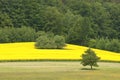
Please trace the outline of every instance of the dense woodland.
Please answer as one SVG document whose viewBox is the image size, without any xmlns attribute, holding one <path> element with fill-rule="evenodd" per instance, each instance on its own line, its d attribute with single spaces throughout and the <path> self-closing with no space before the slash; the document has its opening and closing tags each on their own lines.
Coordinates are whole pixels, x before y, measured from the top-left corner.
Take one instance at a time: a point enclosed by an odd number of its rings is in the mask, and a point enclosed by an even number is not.
<svg viewBox="0 0 120 80">
<path fill-rule="evenodd" d="M 102 49 L 108 50 L 113 49 L 110 51 L 120 52 L 120 0 L 0 0 L 0 42 L 12 42 L 31 41 L 35 41 L 36 39 L 36 33 L 37 35 L 39 31 L 51 32 L 55 34 L 56 35 L 61 35 L 65 37 L 67 43 L 69 43 L 87 46 Z"/>
</svg>

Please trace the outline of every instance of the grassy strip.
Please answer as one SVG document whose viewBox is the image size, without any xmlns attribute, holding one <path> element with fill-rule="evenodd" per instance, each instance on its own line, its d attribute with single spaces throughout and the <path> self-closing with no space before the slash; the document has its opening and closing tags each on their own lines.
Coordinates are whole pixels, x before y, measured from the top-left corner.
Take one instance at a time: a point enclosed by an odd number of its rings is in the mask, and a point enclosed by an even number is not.
<svg viewBox="0 0 120 80">
<path fill-rule="evenodd" d="M 119 80 L 120 78 L 120 64 L 118 63 L 113 63 L 99 62 L 99 66 L 100 66 L 99 68 L 95 68 L 92 70 L 91 71 L 89 66 L 83 67 L 85 66 L 80 65 L 80 61 L 78 62 L 72 61 L 74 62 L 51 62 L 47 61 L 49 62 L 20 62 L 10 63 L 12 62 L 4 63 L 0 63 L 0 80 Z"/>
<path fill-rule="evenodd" d="M 62 62 L 60 61 L 69 62 L 75 62 L 73 61 L 77 62 L 75 61 L 81 61 L 81 59 L 29 59 L 23 60 L 19 59 L 17 60 L 0 60 L 0 62 L 35 62 L 33 61 L 37 62 L 36 61 L 40 62 L 45 61 L 49 61 Z M 101 60 L 98 62 L 109 62 L 120 63 L 120 61 L 116 61 L 108 60 Z"/>
</svg>

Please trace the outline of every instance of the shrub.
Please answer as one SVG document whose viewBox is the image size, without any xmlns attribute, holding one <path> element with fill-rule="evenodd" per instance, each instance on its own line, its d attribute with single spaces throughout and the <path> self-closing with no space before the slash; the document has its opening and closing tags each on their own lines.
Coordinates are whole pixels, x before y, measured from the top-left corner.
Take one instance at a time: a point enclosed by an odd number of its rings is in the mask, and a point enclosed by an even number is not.
<svg viewBox="0 0 120 80">
<path fill-rule="evenodd" d="M 18 28 L 8 27 L 10 28 L 6 28 L 5 30 L 7 33 L 9 40 L 9 42 L 19 42 L 19 37 L 20 37 L 18 33 Z"/>
<path fill-rule="evenodd" d="M 50 39 L 46 36 L 41 36 L 37 38 L 35 46 L 36 46 L 36 48 L 46 49 L 47 47 L 47 49 L 56 48 L 55 43 L 52 39 Z"/>
<path fill-rule="evenodd" d="M 63 48 L 64 45 L 65 47 L 65 38 L 62 36 L 56 35 L 54 38 L 55 43 L 58 49 L 59 47 L 59 49 Z"/>
<path fill-rule="evenodd" d="M 116 52 L 120 52 L 120 41 L 118 39 L 115 39 L 111 40 L 111 42 L 107 43 L 106 44 L 106 50 L 108 50 Z"/>
<path fill-rule="evenodd" d="M 91 39 L 90 41 L 89 39 L 88 46 L 90 47 L 94 47 L 92 48 L 96 47 L 96 40 L 95 39 Z"/>
<path fill-rule="evenodd" d="M 30 42 L 28 41 L 35 41 L 35 37 L 36 33 L 35 30 L 29 27 L 24 27 L 24 26 L 20 28 L 18 28 L 18 32 L 17 33 L 19 37 L 17 38 L 19 38 L 18 41 L 23 41 L 21 42 L 25 41 L 28 42 L 26 41 Z"/>
<path fill-rule="evenodd" d="M 54 36 L 54 34 L 52 33 L 46 33 L 46 34 L 39 36 L 36 40 L 36 42 L 35 47 L 39 49 L 41 48 L 42 49 L 62 49 L 65 45 L 65 40 L 63 36 L 59 36 L 59 35 Z M 42 31 L 42 33 L 43 33 L 43 32 Z"/>
<path fill-rule="evenodd" d="M 105 49 L 105 45 L 107 41 L 106 40 L 108 39 L 100 38 L 102 39 L 97 39 L 96 44 L 96 48 L 101 49 Z"/>
<path fill-rule="evenodd" d="M 7 34 L 2 30 L 0 30 L 0 43 L 4 43 L 9 42 L 9 39 Z"/>
<path fill-rule="evenodd" d="M 36 32 L 36 38 L 39 38 L 37 37 L 45 35 L 47 34 L 43 31 L 40 31 Z"/>
<path fill-rule="evenodd" d="M 35 37 L 36 33 L 35 30 L 29 27 L 13 28 L 15 27 L 9 27 L 5 28 L 1 28 L 0 31 L 0 43 L 11 42 L 24 42 L 31 41 L 35 41 Z"/>
<path fill-rule="evenodd" d="M 111 40 L 107 38 L 102 38 L 98 39 L 91 39 L 89 42 L 89 47 L 97 48 L 100 49 L 112 51 L 116 52 L 120 52 L 120 43 L 119 39 L 111 39 Z"/>
</svg>

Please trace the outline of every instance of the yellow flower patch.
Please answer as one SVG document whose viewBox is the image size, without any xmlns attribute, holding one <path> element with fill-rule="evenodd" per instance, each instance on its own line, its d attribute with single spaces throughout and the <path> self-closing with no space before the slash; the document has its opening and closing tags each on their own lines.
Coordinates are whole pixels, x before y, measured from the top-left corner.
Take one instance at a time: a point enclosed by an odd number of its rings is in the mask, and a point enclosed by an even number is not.
<svg viewBox="0 0 120 80">
<path fill-rule="evenodd" d="M 88 49 L 87 47 L 79 46 L 75 45 L 67 44 L 65 48 L 64 46 L 64 49 L 36 49 L 34 46 L 35 43 L 33 42 L 24 42 L 20 43 L 10 43 L 0 44 L 0 60 L 30 60 L 45 59 L 60 60 L 76 60 L 81 59 L 81 55 L 83 54 L 86 49 Z M 102 50 L 94 49 L 93 49 L 100 58 L 101 56 L 101 60 L 107 60 L 116 61 L 120 61 L 120 53 L 111 52 Z"/>
</svg>

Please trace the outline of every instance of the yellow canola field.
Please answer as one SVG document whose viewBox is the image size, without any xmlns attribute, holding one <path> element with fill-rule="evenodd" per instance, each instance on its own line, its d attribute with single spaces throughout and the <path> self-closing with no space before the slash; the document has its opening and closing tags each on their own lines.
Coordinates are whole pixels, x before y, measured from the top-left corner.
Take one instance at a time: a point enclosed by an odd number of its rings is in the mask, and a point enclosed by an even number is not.
<svg viewBox="0 0 120 80">
<path fill-rule="evenodd" d="M 51 60 L 76 60 L 81 59 L 81 55 L 85 52 L 84 51 L 88 49 L 87 47 L 79 46 L 75 45 L 67 44 L 65 48 L 64 46 L 64 49 L 59 50 L 61 49 L 35 49 L 34 44 L 36 43 L 32 42 L 23 42 L 21 43 L 10 43 L 0 44 L 0 60 L 38 60 L 36 59 L 40 60 L 44 59 Z M 116 53 L 102 50 L 94 49 L 93 49 L 100 58 L 101 56 L 101 60 L 119 61 L 120 61 L 120 53 Z"/>
</svg>

